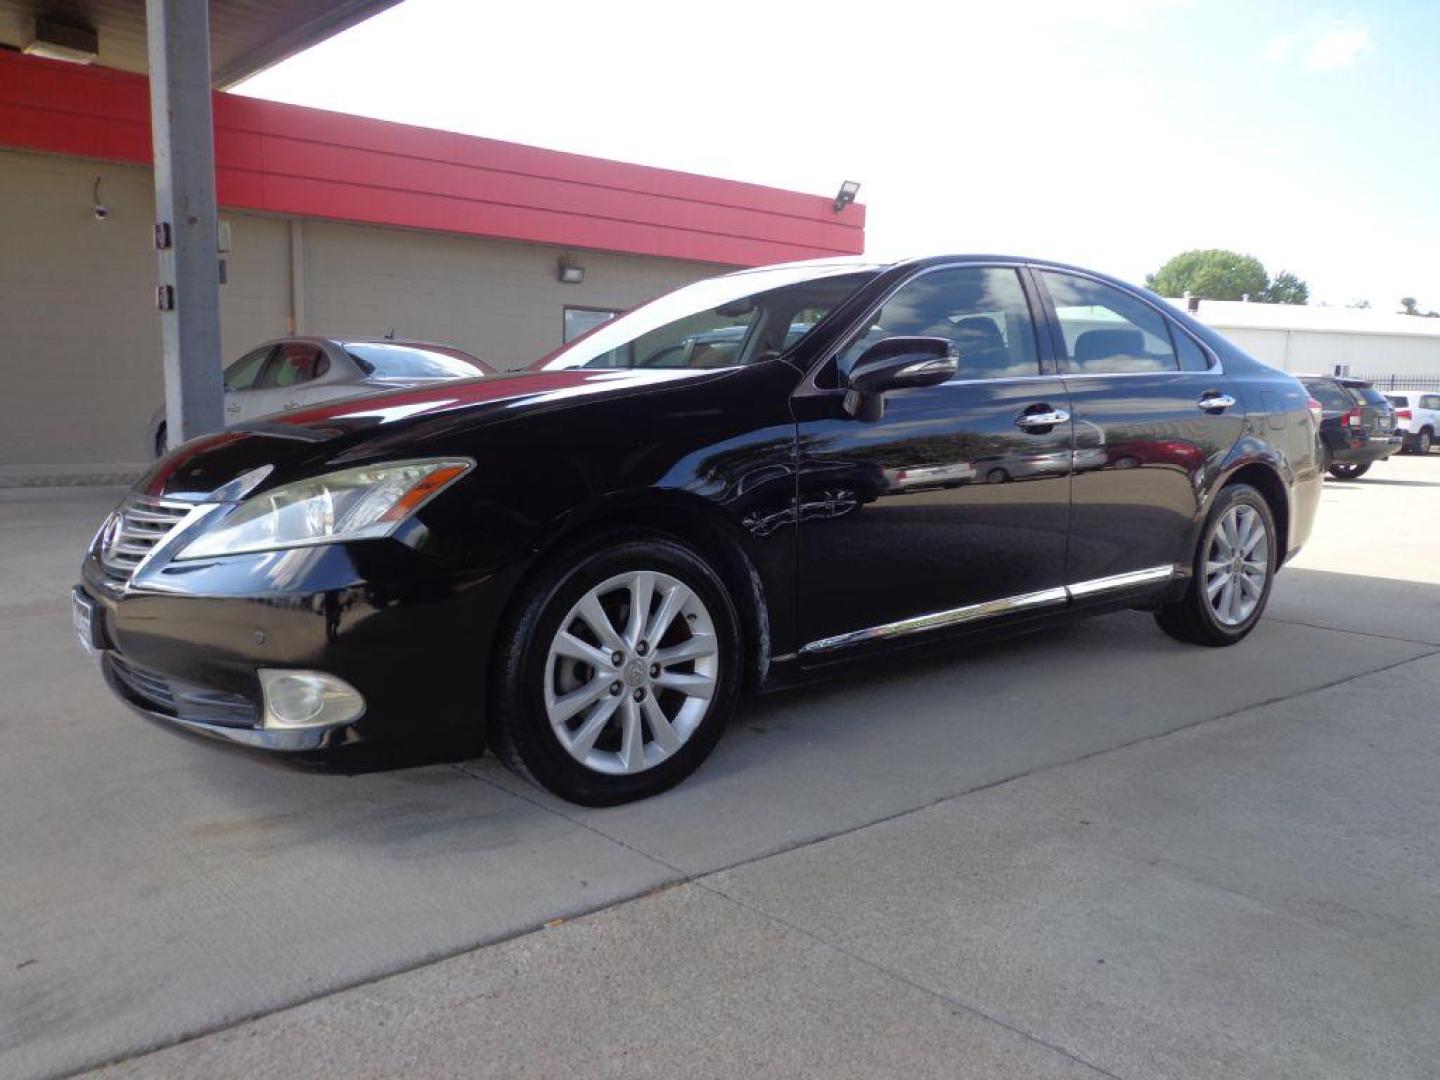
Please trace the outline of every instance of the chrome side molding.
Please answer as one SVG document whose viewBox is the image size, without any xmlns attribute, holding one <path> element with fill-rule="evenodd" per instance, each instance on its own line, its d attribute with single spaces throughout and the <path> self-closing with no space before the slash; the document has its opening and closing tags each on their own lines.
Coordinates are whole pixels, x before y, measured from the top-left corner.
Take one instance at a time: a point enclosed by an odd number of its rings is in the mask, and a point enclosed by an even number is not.
<svg viewBox="0 0 1440 1080">
<path fill-rule="evenodd" d="M 1183 568 L 1174 564 L 1167 564 L 1085 581 L 1066 586 L 1071 598 L 1093 595 L 1098 593 L 1166 580 L 1179 576 Z"/>
<path fill-rule="evenodd" d="M 867 642 L 885 640 L 1004 615 L 1039 607 L 1061 604 L 1083 597 L 1169 580 L 1181 575 L 1184 568 L 1177 564 L 1166 564 L 1047 589 L 931 613 L 817 640 L 802 646 L 798 655 L 805 657 Z"/>
</svg>

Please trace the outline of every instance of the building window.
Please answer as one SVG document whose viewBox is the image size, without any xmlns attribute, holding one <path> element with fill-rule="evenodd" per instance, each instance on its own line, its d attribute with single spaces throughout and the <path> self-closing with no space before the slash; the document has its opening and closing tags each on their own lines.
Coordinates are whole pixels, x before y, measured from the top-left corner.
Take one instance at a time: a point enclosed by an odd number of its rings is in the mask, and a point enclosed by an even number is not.
<svg viewBox="0 0 1440 1080">
<path fill-rule="evenodd" d="M 564 310 L 564 342 L 568 343 L 616 316 L 619 312 L 611 309 L 585 308 L 566 306 Z"/>
</svg>

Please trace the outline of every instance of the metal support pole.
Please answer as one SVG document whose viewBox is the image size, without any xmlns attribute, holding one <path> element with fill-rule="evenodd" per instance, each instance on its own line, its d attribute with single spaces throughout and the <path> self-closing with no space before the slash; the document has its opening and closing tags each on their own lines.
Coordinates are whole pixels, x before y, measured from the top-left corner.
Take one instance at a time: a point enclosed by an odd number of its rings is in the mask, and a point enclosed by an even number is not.
<svg viewBox="0 0 1440 1080">
<path fill-rule="evenodd" d="M 207 0 L 147 0 L 147 24 L 160 284 L 156 302 L 161 311 L 167 432 L 170 445 L 222 428 L 224 413 L 220 347 L 217 223 Z"/>
<path fill-rule="evenodd" d="M 289 225 L 291 283 L 291 322 L 290 333 L 301 336 L 307 332 L 307 324 L 305 299 L 306 293 L 303 222 L 297 219 L 292 219 Z"/>
</svg>

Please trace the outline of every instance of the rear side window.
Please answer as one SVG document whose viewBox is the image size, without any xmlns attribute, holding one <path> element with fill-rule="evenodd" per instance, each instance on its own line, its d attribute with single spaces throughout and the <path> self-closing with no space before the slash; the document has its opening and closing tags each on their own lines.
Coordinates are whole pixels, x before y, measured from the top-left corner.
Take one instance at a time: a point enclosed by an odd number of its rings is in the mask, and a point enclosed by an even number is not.
<svg viewBox="0 0 1440 1080">
<path fill-rule="evenodd" d="M 1308 380 L 1303 383 L 1312 397 L 1319 402 L 1325 411 L 1346 412 L 1353 407 L 1354 401 L 1342 386 L 1328 380 Z"/>
<path fill-rule="evenodd" d="M 1185 331 L 1172 324 L 1172 331 L 1181 369 L 1187 371 L 1207 371 L 1211 365 L 1209 355 Z"/>
<path fill-rule="evenodd" d="M 1148 305 L 1122 291 L 1102 283 L 1059 272 L 1046 270 L 1039 272 L 1051 297 L 1062 334 L 1069 372 L 1087 374 L 1174 371 L 1180 367 L 1165 318 Z"/>
<path fill-rule="evenodd" d="M 1354 386 L 1350 387 L 1352 393 L 1368 404 L 1375 405 L 1388 406 L 1390 403 L 1386 397 L 1372 386 Z"/>
<path fill-rule="evenodd" d="M 265 375 L 265 385 L 280 388 L 302 384 L 317 378 L 321 371 L 322 352 L 316 345 L 298 342 L 291 342 L 280 345 Z"/>
<path fill-rule="evenodd" d="M 1421 398 L 1420 408 L 1440 410 L 1440 395 L 1426 395 Z"/>
</svg>

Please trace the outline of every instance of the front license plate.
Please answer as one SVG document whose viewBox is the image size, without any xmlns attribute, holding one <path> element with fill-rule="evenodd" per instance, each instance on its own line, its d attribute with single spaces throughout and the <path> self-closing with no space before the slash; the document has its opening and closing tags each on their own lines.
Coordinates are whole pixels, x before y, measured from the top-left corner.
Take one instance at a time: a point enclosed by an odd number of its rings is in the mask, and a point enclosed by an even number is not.
<svg viewBox="0 0 1440 1080">
<path fill-rule="evenodd" d="M 93 602 L 78 589 L 72 596 L 72 613 L 73 623 L 80 647 L 85 654 L 93 659 L 97 657 L 97 648 L 94 630 L 95 615 Z"/>
</svg>

